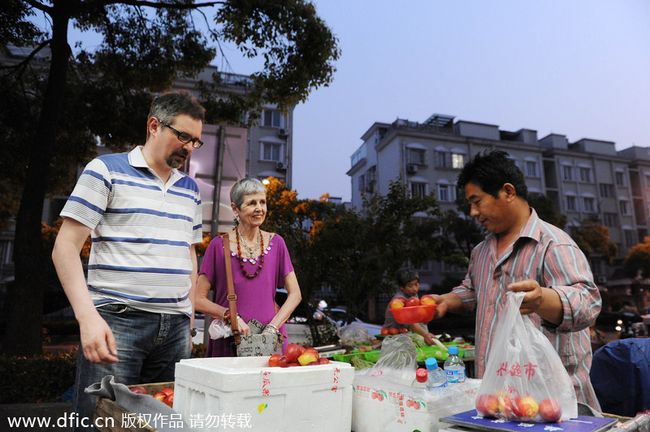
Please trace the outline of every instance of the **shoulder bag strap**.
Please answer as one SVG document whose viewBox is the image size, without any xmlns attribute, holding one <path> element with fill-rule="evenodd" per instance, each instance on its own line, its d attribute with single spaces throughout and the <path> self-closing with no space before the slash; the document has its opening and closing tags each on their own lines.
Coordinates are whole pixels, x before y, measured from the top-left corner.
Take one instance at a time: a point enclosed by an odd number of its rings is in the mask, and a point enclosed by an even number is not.
<svg viewBox="0 0 650 432">
<path fill-rule="evenodd" d="M 235 345 L 239 345 L 241 340 L 240 337 L 240 332 L 238 328 L 237 301 L 237 297 L 234 288 L 231 264 L 231 257 L 230 242 L 228 233 L 225 233 L 222 237 L 223 239 L 226 275 L 227 283 L 227 297 L 229 304 L 230 317 L 231 317 L 230 321 L 234 338 Z"/>
</svg>

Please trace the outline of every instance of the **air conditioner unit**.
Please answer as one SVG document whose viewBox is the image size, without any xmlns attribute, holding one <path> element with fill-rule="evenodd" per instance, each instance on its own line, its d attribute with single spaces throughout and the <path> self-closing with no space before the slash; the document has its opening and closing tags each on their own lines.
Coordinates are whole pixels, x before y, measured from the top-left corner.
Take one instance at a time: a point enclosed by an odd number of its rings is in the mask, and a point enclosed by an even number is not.
<svg viewBox="0 0 650 432">
<path fill-rule="evenodd" d="M 276 165 L 276 171 L 283 172 L 285 172 L 287 168 L 283 162 L 277 162 Z"/>
<path fill-rule="evenodd" d="M 408 174 L 414 174 L 418 172 L 418 165 L 413 163 L 409 163 L 406 168 Z"/>
<path fill-rule="evenodd" d="M 288 135 L 287 131 L 283 128 L 280 128 L 278 132 L 278 137 L 284 139 L 285 139 L 289 136 Z"/>
</svg>

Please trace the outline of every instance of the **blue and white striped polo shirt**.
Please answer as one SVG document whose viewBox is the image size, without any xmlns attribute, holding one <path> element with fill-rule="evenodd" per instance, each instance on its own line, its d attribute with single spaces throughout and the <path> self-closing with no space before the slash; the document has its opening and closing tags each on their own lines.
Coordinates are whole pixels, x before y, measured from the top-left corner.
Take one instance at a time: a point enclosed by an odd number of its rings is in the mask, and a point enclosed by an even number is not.
<svg viewBox="0 0 650 432">
<path fill-rule="evenodd" d="M 88 287 L 95 305 L 120 302 L 141 310 L 158 313 L 175 313 L 192 314 L 189 294 L 192 265 L 189 246 L 202 241 L 202 216 L 199 189 L 194 180 L 175 169 L 165 185 L 147 165 L 140 146 L 130 152 L 100 156 L 88 163 L 61 213 L 61 217 L 69 217 L 91 228 L 92 245 L 88 268 Z"/>
</svg>

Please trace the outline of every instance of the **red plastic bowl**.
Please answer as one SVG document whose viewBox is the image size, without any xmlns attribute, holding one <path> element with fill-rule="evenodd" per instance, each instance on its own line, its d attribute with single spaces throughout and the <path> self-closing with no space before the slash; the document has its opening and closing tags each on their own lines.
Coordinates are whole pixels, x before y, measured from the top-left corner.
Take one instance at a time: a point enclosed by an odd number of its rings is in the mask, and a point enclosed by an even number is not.
<svg viewBox="0 0 650 432">
<path fill-rule="evenodd" d="M 401 324 L 427 323 L 433 319 L 437 305 L 433 304 L 434 305 L 424 305 L 390 309 L 396 321 Z"/>
</svg>

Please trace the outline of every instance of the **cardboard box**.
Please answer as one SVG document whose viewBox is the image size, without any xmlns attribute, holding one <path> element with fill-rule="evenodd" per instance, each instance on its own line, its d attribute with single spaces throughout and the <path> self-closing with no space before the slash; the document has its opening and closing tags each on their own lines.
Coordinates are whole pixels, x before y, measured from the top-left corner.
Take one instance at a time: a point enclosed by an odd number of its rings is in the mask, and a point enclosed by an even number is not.
<svg viewBox="0 0 650 432">
<path fill-rule="evenodd" d="M 349 432 L 351 427 L 352 405 L 352 385 L 354 370 L 349 364 L 337 362 L 323 365 L 282 368 L 267 366 L 268 357 L 238 357 L 234 358 L 212 358 L 184 360 L 176 364 L 174 410 L 182 414 L 183 419 L 191 426 L 197 428 L 212 426 L 225 426 L 214 422 L 227 422 L 226 428 L 268 432 L 305 432 Z"/>
</svg>

